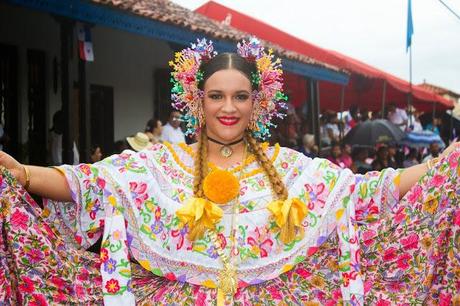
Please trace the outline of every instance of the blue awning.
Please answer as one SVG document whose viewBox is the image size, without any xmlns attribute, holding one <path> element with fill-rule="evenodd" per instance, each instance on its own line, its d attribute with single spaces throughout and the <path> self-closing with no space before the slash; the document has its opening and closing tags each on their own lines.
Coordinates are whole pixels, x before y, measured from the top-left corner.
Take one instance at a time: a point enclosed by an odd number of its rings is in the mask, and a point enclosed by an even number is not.
<svg viewBox="0 0 460 306">
<path fill-rule="evenodd" d="M 8 0 L 7 2 L 32 9 L 67 17 L 78 21 L 97 24 L 146 36 L 157 39 L 180 44 L 187 45 L 198 38 L 206 37 L 205 34 L 192 31 L 188 29 L 139 16 L 106 6 L 77 0 Z M 287 71 L 312 79 L 340 84 L 347 84 L 349 79 L 349 75 L 317 66 L 291 60 L 287 59 L 283 59 L 283 68 Z M 236 51 L 236 46 L 234 42 L 213 39 L 212 37 L 207 37 L 212 40 L 217 51 L 223 51 L 232 52 Z"/>
</svg>

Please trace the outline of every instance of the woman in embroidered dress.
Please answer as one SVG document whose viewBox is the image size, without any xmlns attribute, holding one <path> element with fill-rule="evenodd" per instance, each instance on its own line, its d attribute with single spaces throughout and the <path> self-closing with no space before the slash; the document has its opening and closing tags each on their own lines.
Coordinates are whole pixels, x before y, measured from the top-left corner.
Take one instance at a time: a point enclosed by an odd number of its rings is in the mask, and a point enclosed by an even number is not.
<svg viewBox="0 0 460 306">
<path fill-rule="evenodd" d="M 0 152 L 1 177 L 0 242 L 0 301 L 5 305 L 89 304 L 124 305 L 302 305 L 370 304 L 385 305 L 434 304 L 444 305 L 460 303 L 459 229 L 458 180 L 460 152 L 454 145 L 449 147 L 438 160 L 399 171 L 390 169 L 358 176 L 323 159 L 311 159 L 292 150 L 260 143 L 258 139 L 268 136 L 270 121 L 283 107 L 280 66 L 255 40 L 239 45 L 238 54 L 215 54 L 210 43 L 203 41 L 177 55 L 173 75 L 176 82 L 173 91 L 174 106 L 183 111 L 191 134 L 198 133 L 198 143 L 193 146 L 161 144 L 140 152 L 127 151 L 91 165 L 63 166 L 55 169 L 21 165 L 6 153 Z M 47 199 L 43 211 L 33 202 L 26 190 Z M 84 251 L 102 236 L 100 255 Z"/>
</svg>

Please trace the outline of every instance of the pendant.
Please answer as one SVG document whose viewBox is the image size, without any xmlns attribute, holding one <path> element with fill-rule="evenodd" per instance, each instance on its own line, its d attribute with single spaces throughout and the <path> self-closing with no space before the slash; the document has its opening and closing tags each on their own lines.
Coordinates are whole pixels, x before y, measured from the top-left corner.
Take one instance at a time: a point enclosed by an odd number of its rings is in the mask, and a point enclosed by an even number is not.
<svg viewBox="0 0 460 306">
<path fill-rule="evenodd" d="M 233 151 L 231 147 L 226 145 L 225 145 L 221 147 L 220 152 L 222 156 L 226 158 L 230 157 L 233 153 Z"/>
<path fill-rule="evenodd" d="M 225 296 L 229 296 L 233 297 L 235 294 L 237 290 L 237 272 L 235 268 L 234 267 L 227 263 L 228 264 L 224 264 L 224 268 L 219 273 L 219 286 L 218 288 L 222 290 L 225 295 Z"/>
</svg>

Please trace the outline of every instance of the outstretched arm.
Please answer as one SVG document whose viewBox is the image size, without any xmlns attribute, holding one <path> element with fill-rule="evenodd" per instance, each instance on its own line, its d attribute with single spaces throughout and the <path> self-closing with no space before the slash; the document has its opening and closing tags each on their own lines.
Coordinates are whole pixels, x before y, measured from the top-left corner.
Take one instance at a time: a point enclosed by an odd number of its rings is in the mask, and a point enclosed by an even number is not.
<svg viewBox="0 0 460 306">
<path fill-rule="evenodd" d="M 401 173 L 400 184 L 400 200 L 419 180 L 429 169 L 427 163 L 423 163 L 418 165 L 413 166 L 406 169 Z M 460 142 L 455 142 L 445 149 L 440 156 L 441 158 L 447 155 L 460 146 Z"/>
<path fill-rule="evenodd" d="M 33 166 L 27 166 L 23 165 L 4 152 L 0 151 L 0 166 L 3 166 L 9 170 L 22 186 L 26 186 L 27 176 L 25 166 L 29 171 L 29 185 L 26 190 L 29 192 L 50 199 L 58 201 L 68 202 L 72 201 L 71 193 L 65 176 L 57 170 L 52 168 Z"/>
</svg>

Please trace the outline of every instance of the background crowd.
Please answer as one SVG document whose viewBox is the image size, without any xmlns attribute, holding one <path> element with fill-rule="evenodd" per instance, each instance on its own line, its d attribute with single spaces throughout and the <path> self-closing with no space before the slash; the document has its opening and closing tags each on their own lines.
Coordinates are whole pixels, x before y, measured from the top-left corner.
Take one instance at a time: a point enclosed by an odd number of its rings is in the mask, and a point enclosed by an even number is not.
<svg viewBox="0 0 460 306">
<path fill-rule="evenodd" d="M 378 143 L 374 146 L 359 146 L 352 143 L 346 143 L 342 140 L 352 128 L 367 120 L 386 119 L 405 132 L 411 132 L 430 131 L 438 135 L 447 143 L 452 137 L 452 131 L 444 127 L 450 127 L 445 116 L 434 112 L 427 114 L 418 111 L 413 107 L 402 109 L 393 104 L 389 104 L 385 112 L 372 112 L 353 106 L 348 110 L 339 114 L 332 111 L 325 111 L 320 116 L 320 131 L 319 144 L 313 134 L 308 131 L 309 124 L 299 111 L 292 108 L 288 109 L 286 120 L 280 121 L 277 127 L 273 130 L 271 144 L 278 143 L 282 146 L 294 149 L 311 158 L 320 157 L 326 158 L 343 168 L 349 168 L 356 173 L 365 173 L 372 170 L 380 170 L 388 167 L 397 168 L 403 168 L 412 166 L 438 156 L 442 149 L 438 142 L 416 147 L 401 145 L 396 142 Z M 130 136 L 115 142 L 113 152 L 102 152 L 101 146 L 95 144 L 90 147 L 89 161 L 79 160 L 79 154 L 74 143 L 74 164 L 81 162 L 96 162 L 109 155 L 128 149 L 139 151 L 160 142 L 178 143 L 183 142 L 191 143 L 194 139 L 188 139 L 184 134 L 181 124 L 180 113 L 176 111 L 171 111 L 168 122 L 164 123 L 158 118 L 152 118 L 147 122 L 143 131 L 135 132 Z M 50 130 L 50 159 L 49 164 L 54 165 L 62 164 L 61 152 L 62 148 L 62 115 L 59 110 L 53 117 L 53 125 Z"/>
</svg>

